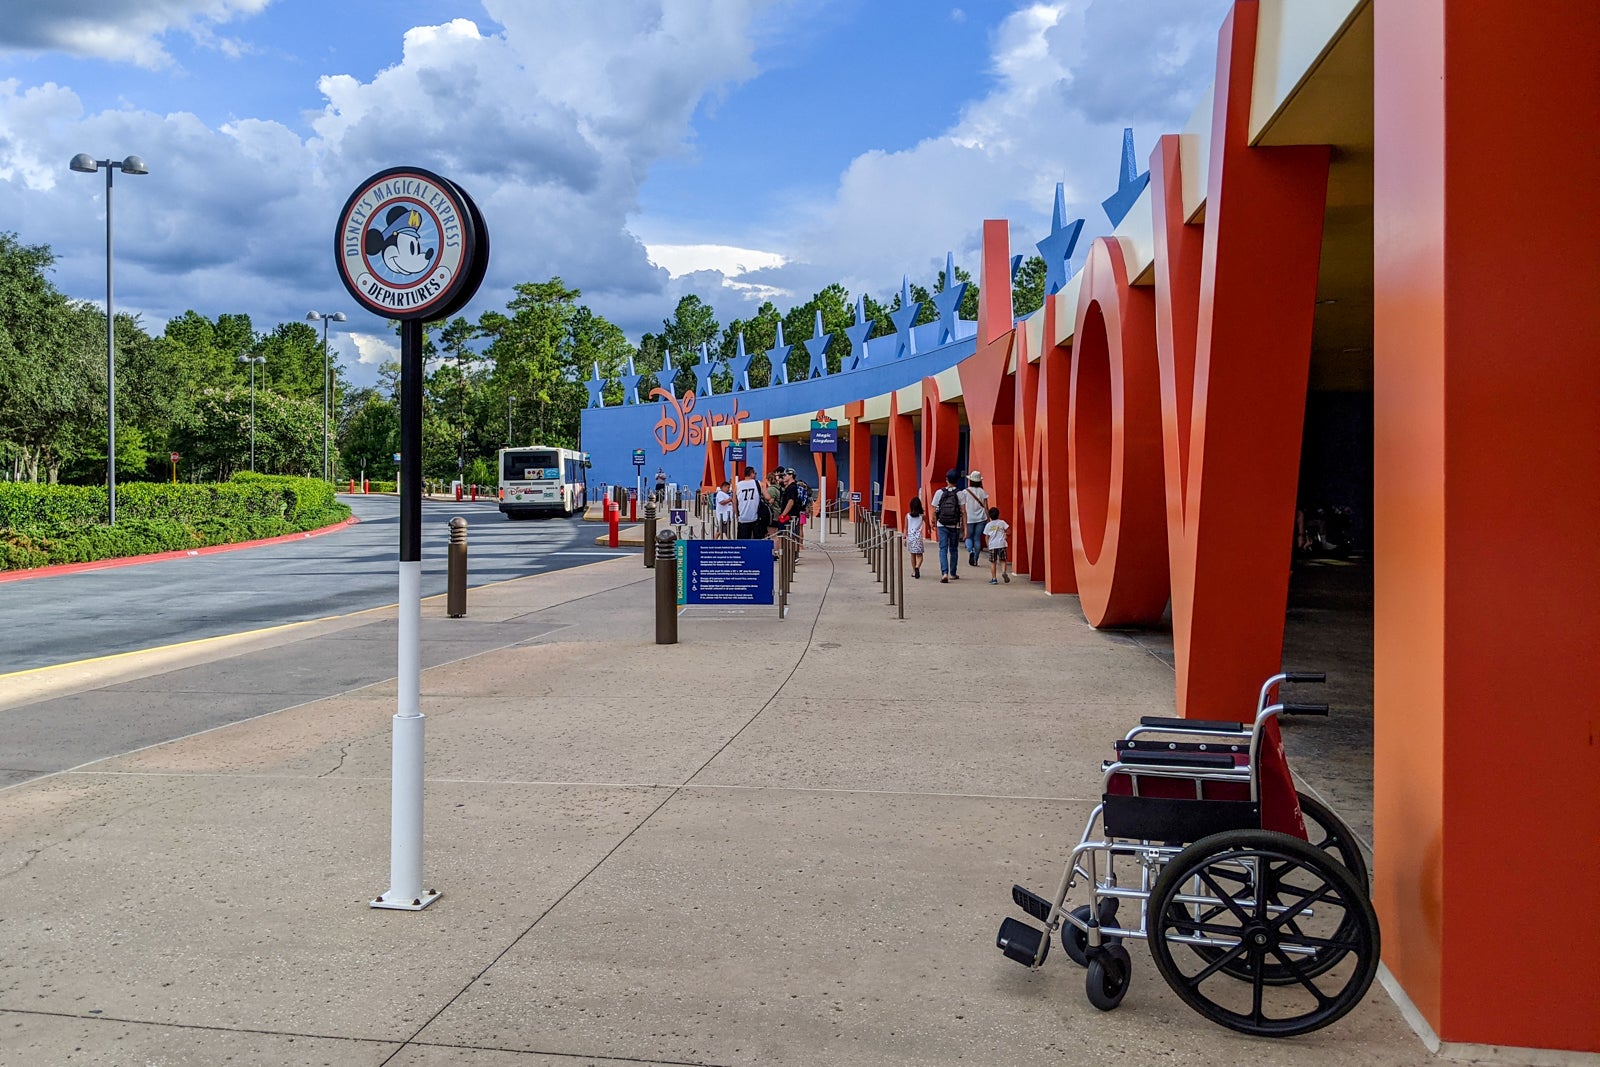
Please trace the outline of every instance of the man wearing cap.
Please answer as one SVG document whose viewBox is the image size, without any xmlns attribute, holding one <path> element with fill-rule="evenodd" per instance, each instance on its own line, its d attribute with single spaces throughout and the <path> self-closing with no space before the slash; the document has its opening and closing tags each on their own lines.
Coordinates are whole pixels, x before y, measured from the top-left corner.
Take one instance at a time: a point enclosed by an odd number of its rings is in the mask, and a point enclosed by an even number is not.
<svg viewBox="0 0 1600 1067">
<path fill-rule="evenodd" d="M 946 474 L 946 485 L 933 494 L 931 508 L 931 513 L 937 526 L 939 547 L 939 558 L 942 584 L 958 578 L 957 569 L 961 547 L 966 525 L 965 518 L 966 511 L 962 493 L 957 487 L 960 472 L 952 468 Z"/>
<path fill-rule="evenodd" d="M 966 530 L 966 544 L 970 565 L 977 566 L 981 542 L 982 532 L 989 520 L 988 515 L 989 499 L 982 485 L 981 471 L 973 470 L 968 474 L 968 485 L 963 495 L 965 506 Z"/>
</svg>

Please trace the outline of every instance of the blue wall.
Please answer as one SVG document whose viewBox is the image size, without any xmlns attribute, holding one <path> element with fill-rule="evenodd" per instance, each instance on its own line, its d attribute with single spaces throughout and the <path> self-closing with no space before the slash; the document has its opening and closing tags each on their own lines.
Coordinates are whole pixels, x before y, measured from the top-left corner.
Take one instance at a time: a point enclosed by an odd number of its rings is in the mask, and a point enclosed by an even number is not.
<svg viewBox="0 0 1600 1067">
<path fill-rule="evenodd" d="M 956 339 L 936 348 L 941 324 L 936 321 L 914 328 L 916 353 L 894 360 L 899 334 L 876 337 L 866 341 L 867 365 L 828 376 L 787 384 L 697 398 L 689 417 L 720 415 L 726 419 L 738 408 L 742 422 L 770 419 L 817 411 L 893 391 L 955 365 L 976 351 L 976 323 L 957 319 Z M 601 482 L 633 486 L 636 480 L 631 451 L 641 448 L 647 453 L 643 476 L 647 492 L 659 467 L 666 471 L 669 481 L 682 485 L 698 485 L 704 467 L 705 444 L 692 445 L 685 427 L 674 450 L 665 450 L 661 437 L 671 438 L 681 421 L 673 407 L 657 399 L 652 402 L 588 408 L 583 412 L 581 446 L 593 459 L 588 483 L 595 492 Z M 815 471 L 805 445 L 782 445 L 777 463 L 761 455 L 759 445 L 750 448 L 747 460 L 765 471 L 780 465 Z M 841 452 L 838 467 L 842 478 L 848 465 Z"/>
</svg>

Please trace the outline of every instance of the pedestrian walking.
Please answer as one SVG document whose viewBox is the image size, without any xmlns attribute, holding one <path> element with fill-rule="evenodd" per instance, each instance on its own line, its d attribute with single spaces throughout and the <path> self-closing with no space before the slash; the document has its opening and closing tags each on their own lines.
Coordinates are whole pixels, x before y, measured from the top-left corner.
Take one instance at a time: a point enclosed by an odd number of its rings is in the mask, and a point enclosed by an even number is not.
<svg viewBox="0 0 1600 1067">
<path fill-rule="evenodd" d="M 991 565 L 991 578 L 988 584 L 997 585 L 997 570 L 1008 584 L 1010 580 L 1008 553 L 1008 538 L 1009 524 L 1002 519 L 999 507 L 991 507 L 988 511 L 988 521 L 984 528 L 983 535 L 987 543 Z"/>
<path fill-rule="evenodd" d="M 908 506 L 905 531 L 905 547 L 912 560 L 914 579 L 920 579 L 920 567 L 925 549 L 924 537 L 925 523 L 924 508 L 920 497 L 913 497 Z"/>
<path fill-rule="evenodd" d="M 976 567 L 979 562 L 979 553 L 982 548 L 980 540 L 985 525 L 988 521 L 989 497 L 982 485 L 981 471 L 973 470 L 968 474 L 968 485 L 963 495 L 966 521 L 966 546 L 969 556 L 969 563 Z"/>
<path fill-rule="evenodd" d="M 965 506 L 957 482 L 960 476 L 959 471 L 952 469 L 947 472 L 946 485 L 934 493 L 931 504 L 938 535 L 941 583 L 958 580 L 958 564 L 965 527 Z"/>
<path fill-rule="evenodd" d="M 655 485 L 654 492 L 655 498 L 658 504 L 664 503 L 666 496 L 666 489 L 668 480 L 667 475 L 663 468 L 659 468 L 655 475 Z"/>
</svg>

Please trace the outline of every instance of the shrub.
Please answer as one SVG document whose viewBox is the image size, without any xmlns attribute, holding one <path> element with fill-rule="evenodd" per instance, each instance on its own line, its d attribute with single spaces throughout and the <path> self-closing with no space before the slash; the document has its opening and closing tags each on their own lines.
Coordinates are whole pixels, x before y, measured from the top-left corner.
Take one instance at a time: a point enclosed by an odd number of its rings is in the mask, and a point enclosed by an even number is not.
<svg viewBox="0 0 1600 1067">
<path fill-rule="evenodd" d="M 59 486 L 13 483 L 0 484 L 0 569 L 18 569 L 240 542 L 324 527 L 350 517 L 348 506 L 338 503 L 330 486 L 315 479 L 240 473 L 232 482 L 216 484 L 131 483 L 118 487 L 118 524 L 106 525 L 106 490 L 101 487 Z"/>
</svg>

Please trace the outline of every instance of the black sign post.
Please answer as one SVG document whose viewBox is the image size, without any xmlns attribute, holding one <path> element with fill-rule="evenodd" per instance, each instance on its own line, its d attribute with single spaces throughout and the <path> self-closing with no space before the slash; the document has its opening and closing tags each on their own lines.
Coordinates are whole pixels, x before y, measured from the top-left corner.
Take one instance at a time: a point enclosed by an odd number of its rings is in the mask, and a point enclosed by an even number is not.
<svg viewBox="0 0 1600 1067">
<path fill-rule="evenodd" d="M 425 718 L 420 709 L 420 687 L 423 323 L 454 316 L 473 297 L 487 270 L 490 240 L 481 214 L 469 195 L 448 180 L 418 167 L 394 167 L 370 176 L 352 193 L 341 212 L 334 236 L 335 261 L 341 281 L 357 302 L 378 317 L 400 321 L 401 342 L 398 585 L 398 709 L 394 717 L 391 805 L 391 870 L 388 890 L 370 902 L 374 908 L 420 911 L 440 895 L 422 885 L 423 785 Z"/>
</svg>

